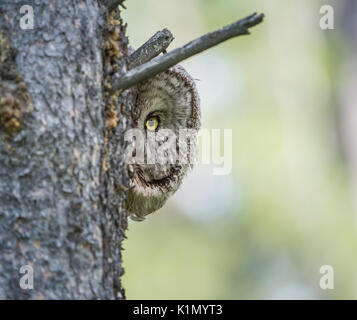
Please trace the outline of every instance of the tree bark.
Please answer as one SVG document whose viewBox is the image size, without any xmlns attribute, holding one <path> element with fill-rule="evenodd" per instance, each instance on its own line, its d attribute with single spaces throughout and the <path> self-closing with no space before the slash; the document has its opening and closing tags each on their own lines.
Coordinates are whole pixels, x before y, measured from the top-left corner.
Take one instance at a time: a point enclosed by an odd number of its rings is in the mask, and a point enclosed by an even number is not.
<svg viewBox="0 0 357 320">
<path fill-rule="evenodd" d="M 127 224 L 127 213 L 123 208 L 128 183 L 128 179 L 121 155 L 124 147 L 123 132 L 130 122 L 129 111 L 131 103 L 130 92 L 114 97 L 106 93 L 105 84 L 113 67 L 119 73 L 125 70 L 123 58 L 127 53 L 127 40 L 125 36 L 125 27 L 118 14 L 110 17 L 107 8 L 96 0 L 76 1 L 33 1 L 34 19 L 34 29 L 21 30 L 20 25 L 20 8 L 29 2 L 9 0 L 1 0 L 0 6 L 0 121 L 0 299 L 120 299 L 125 297 L 120 280 L 123 271 L 121 259 L 121 246 Z M 34 270 L 34 289 L 21 289 L 19 282 L 22 276 L 19 268 L 29 264 Z M 116 37 L 119 48 L 112 44 Z"/>
</svg>

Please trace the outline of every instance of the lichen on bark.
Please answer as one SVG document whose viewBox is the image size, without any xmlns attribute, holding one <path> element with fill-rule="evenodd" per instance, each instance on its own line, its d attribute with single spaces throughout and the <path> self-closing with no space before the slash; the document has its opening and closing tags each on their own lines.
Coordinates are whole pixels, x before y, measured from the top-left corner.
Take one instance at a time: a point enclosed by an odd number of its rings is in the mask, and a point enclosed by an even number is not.
<svg viewBox="0 0 357 320">
<path fill-rule="evenodd" d="M 32 108 L 30 96 L 27 90 L 26 84 L 23 80 L 22 76 L 18 70 L 15 60 L 16 55 L 16 51 L 12 46 L 8 35 L 0 30 L 0 125 L 2 125 L 5 133 L 8 134 L 12 134 L 18 132 L 24 124 L 24 117 L 26 113 L 30 112 Z"/>
</svg>

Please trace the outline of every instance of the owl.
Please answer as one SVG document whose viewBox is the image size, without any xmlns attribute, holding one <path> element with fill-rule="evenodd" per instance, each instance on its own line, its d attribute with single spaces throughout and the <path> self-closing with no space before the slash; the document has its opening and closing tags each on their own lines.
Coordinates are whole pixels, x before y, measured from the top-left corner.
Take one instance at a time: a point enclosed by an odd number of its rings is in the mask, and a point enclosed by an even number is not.
<svg viewBox="0 0 357 320">
<path fill-rule="evenodd" d="M 137 137 L 132 143 L 136 145 L 140 144 L 140 148 L 136 148 L 136 157 L 140 152 L 144 161 L 134 162 L 130 167 L 130 187 L 128 196 L 127 207 L 132 219 L 140 221 L 144 220 L 145 216 L 160 209 L 171 195 L 178 190 L 186 173 L 191 169 L 196 159 L 197 149 L 197 133 L 200 127 L 200 107 L 198 94 L 194 80 L 181 66 L 177 65 L 136 86 L 133 90 L 135 97 L 135 104 L 132 111 L 135 129 L 142 133 L 141 139 L 145 142 L 140 143 Z"/>
</svg>

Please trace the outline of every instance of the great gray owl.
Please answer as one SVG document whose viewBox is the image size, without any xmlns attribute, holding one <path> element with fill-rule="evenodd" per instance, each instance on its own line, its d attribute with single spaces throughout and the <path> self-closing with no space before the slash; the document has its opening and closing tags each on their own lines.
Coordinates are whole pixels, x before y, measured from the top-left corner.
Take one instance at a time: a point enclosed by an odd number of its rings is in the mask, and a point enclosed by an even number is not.
<svg viewBox="0 0 357 320">
<path fill-rule="evenodd" d="M 134 163 L 131 167 L 130 182 L 131 186 L 128 197 L 128 210 L 134 220 L 143 220 L 145 216 L 161 208 L 169 197 L 179 188 L 183 178 L 192 165 L 192 157 L 197 151 L 196 139 L 200 124 L 200 114 L 199 97 L 194 80 L 181 66 L 177 65 L 162 73 L 138 85 L 134 90 L 136 101 L 133 111 L 133 116 L 135 127 L 143 132 L 145 148 L 142 152 L 145 157 L 145 163 Z M 164 144 L 171 146 L 162 152 L 157 152 L 155 161 L 148 161 L 152 150 Z M 190 161 L 182 161 L 188 152 L 191 156 Z M 157 143 L 152 145 L 148 142 L 152 136 Z M 181 160 L 179 156 L 181 151 L 184 156 Z M 189 139 L 184 138 L 188 132 Z"/>
</svg>

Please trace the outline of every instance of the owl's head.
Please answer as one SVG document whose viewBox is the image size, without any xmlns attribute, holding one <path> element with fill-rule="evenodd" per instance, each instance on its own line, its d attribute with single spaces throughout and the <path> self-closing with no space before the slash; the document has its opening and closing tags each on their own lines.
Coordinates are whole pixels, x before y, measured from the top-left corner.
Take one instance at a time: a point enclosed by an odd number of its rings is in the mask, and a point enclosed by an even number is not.
<svg viewBox="0 0 357 320">
<path fill-rule="evenodd" d="M 134 90 L 136 96 L 135 105 L 132 111 L 135 128 L 142 132 L 143 139 L 140 144 L 136 138 L 136 153 L 142 153 L 143 162 L 135 163 L 131 166 L 130 181 L 131 186 L 128 197 L 128 209 L 135 220 L 143 220 L 145 216 L 161 208 L 169 197 L 178 189 L 184 176 L 192 165 L 193 155 L 197 152 L 196 147 L 197 132 L 200 127 L 200 116 L 199 97 L 193 79 L 182 67 L 178 65 L 138 85 Z"/>
</svg>

